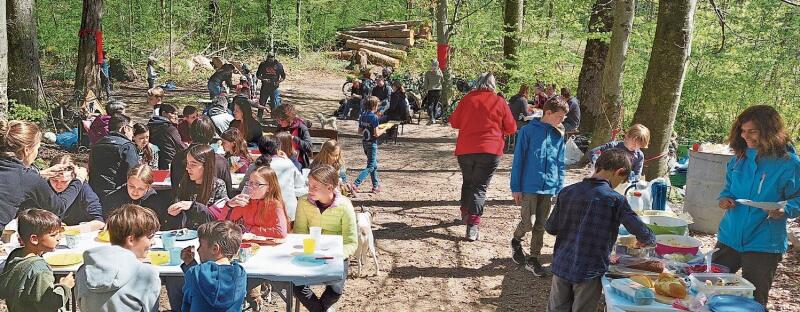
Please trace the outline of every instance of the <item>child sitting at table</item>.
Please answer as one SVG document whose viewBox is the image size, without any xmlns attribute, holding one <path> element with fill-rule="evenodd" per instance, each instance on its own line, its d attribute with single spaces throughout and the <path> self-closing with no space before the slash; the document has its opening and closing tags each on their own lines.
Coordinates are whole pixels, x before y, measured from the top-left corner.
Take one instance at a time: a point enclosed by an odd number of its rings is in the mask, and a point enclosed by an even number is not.
<svg viewBox="0 0 800 312">
<path fill-rule="evenodd" d="M 295 149 L 293 145 L 293 137 L 289 132 L 283 131 L 275 134 L 274 138 L 280 142 L 280 149 L 297 168 L 298 170 L 302 170 L 302 165 L 298 158 L 298 153 Z"/>
<path fill-rule="evenodd" d="M 613 141 L 596 147 L 589 151 L 590 161 L 594 164 L 600 155 L 608 149 L 617 148 L 627 152 L 632 164 L 632 169 L 629 176 L 629 181 L 639 181 L 642 172 L 644 160 L 644 154 L 640 149 L 648 147 L 650 139 L 650 132 L 648 128 L 640 124 L 633 124 L 625 133 L 623 141 Z"/>
<path fill-rule="evenodd" d="M 97 195 L 88 184 L 78 181 L 80 183 L 79 194 L 66 211 L 62 212 L 60 217 L 63 223 L 71 228 L 78 229 L 81 233 L 99 230 L 105 226 L 101 203 Z M 78 174 L 88 175 L 86 169 L 75 165 L 71 156 L 66 154 L 55 157 L 50 163 L 51 167 L 59 165 L 64 165 L 66 169 L 48 178 L 48 182 L 55 193 L 59 194 L 65 191 L 72 181 L 77 179 Z"/>
<path fill-rule="evenodd" d="M 601 155 L 597 161 L 594 175 L 582 181 L 564 188 L 558 195 L 556 204 L 544 227 L 549 234 L 556 236 L 551 267 L 553 275 L 547 311 L 595 311 L 601 295 L 601 279 L 608 269 L 611 248 L 616 241 L 620 222 L 632 234 L 636 236 L 639 246 L 655 245 L 655 237 L 629 206 L 625 197 L 613 189 L 628 178 L 631 164 L 626 152 L 619 149 L 610 149 Z"/>
<path fill-rule="evenodd" d="M 78 306 L 81 311 L 101 312 L 106 311 L 158 311 L 159 306 L 160 282 L 158 270 L 154 266 L 142 262 L 146 257 L 160 224 L 153 210 L 136 205 L 128 204 L 112 212 L 107 221 L 111 245 L 93 248 L 84 252 L 83 257 L 84 263 L 76 273 L 76 295 Z"/>
<path fill-rule="evenodd" d="M 18 213 L 18 229 L 20 239 L 24 246 L 16 249 L 10 253 L 0 276 L 0 299 L 4 299 L 9 312 L 26 311 L 58 311 L 65 308 L 71 289 L 76 284 L 72 273 L 60 279 L 58 284 L 54 283 L 55 279 L 51 268 L 42 257 L 44 253 L 54 251 L 59 242 L 63 231 L 60 219 L 54 213 L 41 209 L 29 209 Z"/>
<path fill-rule="evenodd" d="M 181 267 L 184 272 L 185 282 L 183 288 L 183 297 L 181 311 L 187 312 L 198 311 L 241 311 L 247 287 L 247 276 L 243 267 L 237 262 L 231 260 L 238 253 L 242 238 L 242 233 L 239 226 L 229 221 L 214 221 L 200 225 L 198 229 L 199 246 L 197 250 L 200 261 L 200 265 L 195 261 L 194 246 L 184 248 L 181 253 L 183 263 Z"/>
<path fill-rule="evenodd" d="M 332 165 L 338 172 L 340 186 L 347 186 L 347 181 L 346 168 L 342 156 L 341 148 L 336 140 L 329 140 L 323 143 L 319 152 L 312 161 L 311 168 L 321 165 Z M 355 195 L 348 187 L 343 194 L 352 196 Z"/>
<path fill-rule="evenodd" d="M 168 207 L 168 214 L 174 217 L 171 221 L 175 228 L 186 228 L 195 229 L 201 224 L 218 219 L 219 209 L 228 199 L 225 184 L 221 179 L 215 177 L 215 153 L 209 145 L 194 145 L 188 149 L 186 161 L 186 172 L 177 189 L 175 203 Z"/>
<path fill-rule="evenodd" d="M 225 153 L 225 157 L 230 165 L 231 173 L 245 173 L 253 160 L 247 148 L 247 143 L 244 139 L 239 129 L 235 128 L 230 128 L 221 134 L 222 141 L 221 145 Z"/>
<path fill-rule="evenodd" d="M 126 204 L 134 204 L 149 208 L 157 212 L 162 211 L 166 205 L 165 200 L 159 200 L 156 191 L 151 187 L 154 181 L 153 172 L 150 166 L 145 164 L 140 164 L 128 170 L 126 182 L 122 187 L 110 193 L 105 199 L 102 206 L 103 216 L 107 218 L 114 211 Z"/>
<path fill-rule="evenodd" d="M 348 258 L 353 255 L 357 247 L 357 229 L 354 209 L 350 200 L 335 191 L 338 186 L 339 179 L 337 170 L 329 165 L 322 165 L 312 169 L 308 176 L 309 192 L 307 196 L 300 199 L 297 209 L 297 213 L 293 232 L 301 234 L 309 234 L 309 227 L 322 227 L 322 234 L 331 235 L 339 235 L 343 236 L 344 271 L 342 279 L 334 282 L 328 283 L 322 295 L 317 297 L 308 285 L 297 285 L 294 289 L 295 296 L 310 312 L 318 312 L 325 311 L 336 303 L 342 295 L 344 285 L 348 269 Z"/>
<path fill-rule="evenodd" d="M 250 177 L 241 194 L 228 201 L 221 213 L 221 220 L 228 220 L 240 224 L 245 231 L 256 235 L 274 238 L 285 238 L 288 231 L 288 215 L 284 206 L 281 190 L 276 173 L 268 166 L 261 166 L 251 173 Z"/>
</svg>

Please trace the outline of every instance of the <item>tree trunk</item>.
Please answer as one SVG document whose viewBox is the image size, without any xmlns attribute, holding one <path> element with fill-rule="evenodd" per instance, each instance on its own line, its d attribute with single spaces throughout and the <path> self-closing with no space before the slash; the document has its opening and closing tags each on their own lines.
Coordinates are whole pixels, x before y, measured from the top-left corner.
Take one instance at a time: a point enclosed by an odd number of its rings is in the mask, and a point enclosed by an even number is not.
<svg viewBox="0 0 800 312">
<path fill-rule="evenodd" d="M 273 19 L 273 11 L 272 0 L 267 0 L 267 18 L 268 30 L 269 52 L 273 52 L 274 54 L 274 37 L 273 26 L 274 28 Z"/>
<path fill-rule="evenodd" d="M 629 40 L 634 14 L 635 0 L 616 0 L 614 4 L 612 33 L 609 51 L 606 58 L 603 72 L 602 85 L 601 111 L 597 116 L 591 142 L 591 148 L 607 142 L 611 139 L 611 131 L 620 127 L 622 102 L 621 95 L 622 79 Z"/>
<path fill-rule="evenodd" d="M 358 37 L 383 38 L 413 38 L 413 30 L 406 29 L 404 30 L 358 30 L 342 31 L 342 33 Z"/>
<path fill-rule="evenodd" d="M 0 118 L 5 119 L 7 118 L 8 106 L 8 97 L 7 93 L 8 85 L 8 43 L 6 17 L 6 0 L 0 0 Z"/>
<path fill-rule="evenodd" d="M 41 72 L 39 56 L 38 33 L 35 15 L 35 0 L 7 0 L 7 7 L 8 67 L 9 67 L 8 76 L 14 78 L 9 80 L 8 91 L 8 97 L 16 100 L 20 103 L 36 108 L 44 101 L 44 92 L 40 83 Z"/>
<path fill-rule="evenodd" d="M 405 51 L 384 47 L 360 41 L 352 40 L 346 40 L 345 47 L 352 50 L 365 49 L 382 54 L 397 59 L 405 59 L 407 55 Z"/>
<path fill-rule="evenodd" d="M 612 2 L 608 0 L 597 0 L 593 6 L 588 26 L 589 37 L 587 40 L 581 69 L 578 80 L 577 98 L 580 100 L 581 110 L 584 117 L 581 120 L 580 128 L 589 131 L 594 130 L 594 121 L 595 117 L 598 113 L 601 100 L 603 70 L 608 52 L 608 44 L 604 39 L 596 38 L 599 35 L 610 32 L 613 23 L 612 8 Z"/>
<path fill-rule="evenodd" d="M 504 26 L 503 49 L 506 70 L 511 70 L 517 68 L 519 39 L 522 29 L 522 22 L 523 18 L 522 14 L 523 8 L 523 0 L 505 0 L 504 13 Z"/>
<path fill-rule="evenodd" d="M 404 51 L 408 51 L 409 48 L 407 46 L 390 43 L 385 41 L 362 38 L 344 34 L 339 32 L 336 32 L 340 40 L 345 42 L 351 40 L 359 42 L 367 43 L 383 47 L 388 48 Z"/>
<path fill-rule="evenodd" d="M 395 30 L 406 30 L 408 29 L 408 25 L 404 24 L 391 24 L 387 25 L 367 25 L 355 27 L 350 30 L 361 31 L 372 31 Z"/>
<path fill-rule="evenodd" d="M 395 58 L 382 54 L 378 52 L 371 51 L 367 49 L 362 48 L 357 51 L 366 53 L 369 62 L 379 65 L 386 66 L 399 67 L 399 60 Z"/>
<path fill-rule="evenodd" d="M 219 13 L 220 9 L 219 0 L 211 0 L 209 4 L 209 17 L 207 23 L 207 29 L 213 49 L 213 50 L 217 50 L 220 48 L 219 43 L 219 32 L 216 31 L 216 28 L 219 22 Z"/>
<path fill-rule="evenodd" d="M 301 1 L 303 0 L 296 0 L 296 18 L 297 40 L 297 55 L 299 58 L 301 53 L 302 47 L 302 41 L 301 20 Z"/>
<path fill-rule="evenodd" d="M 448 0 L 438 0 L 436 11 L 436 37 L 438 45 L 449 45 L 451 30 L 453 26 L 448 24 Z M 445 112 L 449 111 L 449 104 L 453 94 L 452 87 L 452 78 L 451 66 L 449 61 L 450 57 L 450 54 L 448 50 L 447 59 L 443 72 L 443 84 L 440 98 L 440 102 Z"/>
<path fill-rule="evenodd" d="M 667 158 L 662 156 L 667 152 L 680 100 L 688 60 L 691 50 L 691 45 L 693 33 L 693 18 L 696 7 L 696 0 L 673 0 L 669 1 L 661 0 L 659 6 L 656 30 L 649 63 L 639 103 L 634 116 L 634 122 L 642 124 L 650 130 L 651 136 L 649 148 L 645 149 L 645 159 L 654 159 L 644 165 L 643 174 L 650 179 L 666 175 L 667 170 Z"/>
<path fill-rule="evenodd" d="M 83 0 L 83 8 L 81 26 L 81 34 L 79 41 L 75 82 L 74 88 L 75 94 L 82 98 L 88 90 L 92 90 L 96 95 L 100 95 L 100 67 L 97 50 L 96 33 L 101 31 L 101 23 L 103 7 L 103 0 Z"/>
</svg>

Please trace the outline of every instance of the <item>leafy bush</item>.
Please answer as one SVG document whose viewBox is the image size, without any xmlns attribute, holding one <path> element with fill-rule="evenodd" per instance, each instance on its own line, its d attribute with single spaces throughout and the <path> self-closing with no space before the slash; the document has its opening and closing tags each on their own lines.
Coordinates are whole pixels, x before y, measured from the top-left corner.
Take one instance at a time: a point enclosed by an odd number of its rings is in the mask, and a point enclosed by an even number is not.
<svg viewBox="0 0 800 312">
<path fill-rule="evenodd" d="M 15 100 L 10 100 L 9 103 L 8 120 L 23 120 L 38 123 L 40 123 L 44 121 L 47 115 L 45 111 L 38 109 L 34 109 L 29 106 L 17 103 Z"/>
</svg>

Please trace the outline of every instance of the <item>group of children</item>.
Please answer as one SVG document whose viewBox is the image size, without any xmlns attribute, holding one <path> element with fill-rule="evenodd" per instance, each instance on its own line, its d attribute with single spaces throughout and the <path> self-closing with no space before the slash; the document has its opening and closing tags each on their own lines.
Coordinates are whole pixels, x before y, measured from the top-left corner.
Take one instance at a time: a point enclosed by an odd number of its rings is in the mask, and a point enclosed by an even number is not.
<svg viewBox="0 0 800 312">
<path fill-rule="evenodd" d="M 540 277 L 549 275 L 539 260 L 545 231 L 556 237 L 551 268 L 553 279 L 547 311 L 594 311 L 602 291 L 600 279 L 608 267 L 608 258 L 616 238 L 617 229 L 621 223 L 644 245 L 654 244 L 655 238 L 629 206 L 625 197 L 613 190 L 618 184 L 640 177 L 644 158 L 640 148 L 646 148 L 649 142 L 649 130 L 640 124 L 630 126 L 623 141 L 616 141 L 597 147 L 590 152 L 595 171 L 581 182 L 563 188 L 565 173 L 565 129 L 563 124 L 570 110 L 569 103 L 557 97 L 552 97 L 543 104 L 543 115 L 540 120 L 535 119 L 518 130 L 511 175 L 510 186 L 515 203 L 521 206 L 521 220 L 514 231 L 511 243 L 513 261 Z M 531 232 L 530 254 L 526 255 L 521 244 L 526 232 Z M 554 197 L 555 205 L 551 213 L 551 202 Z"/>
</svg>

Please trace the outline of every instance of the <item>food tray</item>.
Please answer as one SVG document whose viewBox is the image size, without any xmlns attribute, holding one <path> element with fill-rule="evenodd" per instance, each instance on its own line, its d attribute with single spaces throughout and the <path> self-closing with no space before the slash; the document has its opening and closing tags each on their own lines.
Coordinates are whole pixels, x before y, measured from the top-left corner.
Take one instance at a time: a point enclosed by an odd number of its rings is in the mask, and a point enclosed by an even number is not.
<svg viewBox="0 0 800 312">
<path fill-rule="evenodd" d="M 692 291 L 705 294 L 707 297 L 711 297 L 715 295 L 731 295 L 749 298 L 753 298 L 754 285 L 740 276 L 730 273 L 694 273 L 689 276 L 692 287 L 691 286 Z M 727 281 L 732 281 L 736 283 L 736 285 L 726 286 L 717 286 L 716 282 L 720 279 Z M 709 287 L 705 284 L 706 280 L 711 280 L 714 285 Z"/>
</svg>

